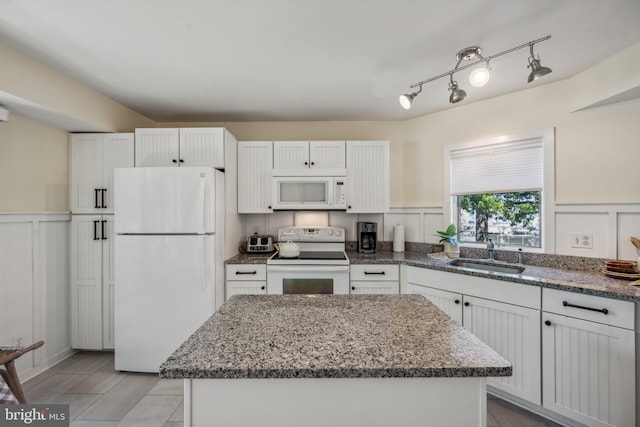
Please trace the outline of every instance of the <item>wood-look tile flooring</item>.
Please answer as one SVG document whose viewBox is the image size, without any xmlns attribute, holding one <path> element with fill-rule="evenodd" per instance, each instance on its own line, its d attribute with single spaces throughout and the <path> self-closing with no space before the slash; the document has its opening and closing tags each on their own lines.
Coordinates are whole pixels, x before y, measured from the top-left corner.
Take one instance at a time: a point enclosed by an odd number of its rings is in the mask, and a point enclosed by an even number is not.
<svg viewBox="0 0 640 427">
<path fill-rule="evenodd" d="M 125 373 L 114 370 L 113 352 L 80 352 L 23 384 L 23 388 L 28 402 L 35 403 L 65 403 L 70 405 L 70 427 L 183 427 L 183 380 L 160 379 L 157 375 L 150 374 Z M 545 427 L 558 425 L 489 395 L 488 400 L 488 410 L 487 427 Z"/>
</svg>

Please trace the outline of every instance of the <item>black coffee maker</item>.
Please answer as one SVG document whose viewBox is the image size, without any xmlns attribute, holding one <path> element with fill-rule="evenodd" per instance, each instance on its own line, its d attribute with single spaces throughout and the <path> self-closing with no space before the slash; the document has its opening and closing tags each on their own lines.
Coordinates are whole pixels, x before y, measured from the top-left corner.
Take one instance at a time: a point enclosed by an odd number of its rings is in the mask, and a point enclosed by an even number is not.
<svg viewBox="0 0 640 427">
<path fill-rule="evenodd" d="M 357 234 L 358 252 L 365 253 L 373 253 L 376 251 L 377 233 L 377 223 L 371 222 L 357 222 Z"/>
</svg>

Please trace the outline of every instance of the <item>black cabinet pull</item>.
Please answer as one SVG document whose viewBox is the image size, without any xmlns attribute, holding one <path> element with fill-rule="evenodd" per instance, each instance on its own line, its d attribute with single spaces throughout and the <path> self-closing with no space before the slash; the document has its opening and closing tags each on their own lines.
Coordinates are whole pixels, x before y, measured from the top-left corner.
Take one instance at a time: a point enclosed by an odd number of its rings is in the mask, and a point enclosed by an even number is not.
<svg viewBox="0 0 640 427">
<path fill-rule="evenodd" d="M 272 209 L 272 206 L 270 205 L 269 204 L 268 209 Z"/>
<path fill-rule="evenodd" d="M 177 163 L 178 161 L 175 159 L 172 160 L 173 163 Z"/>
<path fill-rule="evenodd" d="M 314 164 L 315 166 L 315 162 L 311 162 L 312 167 Z"/>
<path fill-rule="evenodd" d="M 380 272 L 369 272 L 365 271 L 364 274 L 367 275 L 385 275 L 386 273 L 384 271 Z"/>
<path fill-rule="evenodd" d="M 97 189 L 94 189 L 94 198 L 95 202 L 94 206 L 96 209 L 100 208 L 99 204 L 98 203 L 98 192 L 101 190 Z"/>
<path fill-rule="evenodd" d="M 96 221 L 93 221 L 94 227 L 93 226 L 94 235 L 93 240 L 99 240 L 99 239 L 97 235 L 97 226 L 99 221 L 98 220 L 94 220 Z"/>
<path fill-rule="evenodd" d="M 265 286 L 261 286 L 261 290 L 265 290 L 267 288 Z"/>
<path fill-rule="evenodd" d="M 105 194 L 107 190 L 108 189 L 101 189 L 101 194 L 102 192 L 101 198 L 102 204 L 102 208 L 107 208 L 106 204 L 105 203 Z"/>
<path fill-rule="evenodd" d="M 464 302 L 464 306 L 468 307 L 470 304 L 468 301 L 466 302 Z"/>
<path fill-rule="evenodd" d="M 180 164 L 181 163 L 184 163 L 184 160 L 183 159 L 179 159 Z"/>
<path fill-rule="evenodd" d="M 543 323 L 545 323 L 545 325 L 549 326 L 551 325 L 551 321 L 547 320 Z"/>
<path fill-rule="evenodd" d="M 599 312 L 604 314 L 608 314 L 608 309 L 605 308 L 601 309 L 594 308 L 578 305 L 571 304 L 566 301 L 563 301 L 562 303 L 564 307 L 569 307 L 578 308 L 591 311 Z"/>
<path fill-rule="evenodd" d="M 105 235 L 105 225 L 107 221 L 108 220 L 102 220 L 101 223 L 101 232 L 102 240 L 107 240 L 107 237 Z"/>
<path fill-rule="evenodd" d="M 350 205 L 349 204 L 347 208 L 350 209 L 353 207 Z"/>
<path fill-rule="evenodd" d="M 459 299 L 455 299 L 454 302 L 456 304 L 460 304 L 460 300 Z"/>
<path fill-rule="evenodd" d="M 357 289 L 355 288 L 357 287 L 353 286 L 350 288 L 355 291 Z"/>
<path fill-rule="evenodd" d="M 304 165 L 308 165 L 308 161 L 307 163 L 305 160 Z"/>
<path fill-rule="evenodd" d="M 257 271 L 236 271 L 235 275 L 253 275 L 257 274 Z"/>
</svg>

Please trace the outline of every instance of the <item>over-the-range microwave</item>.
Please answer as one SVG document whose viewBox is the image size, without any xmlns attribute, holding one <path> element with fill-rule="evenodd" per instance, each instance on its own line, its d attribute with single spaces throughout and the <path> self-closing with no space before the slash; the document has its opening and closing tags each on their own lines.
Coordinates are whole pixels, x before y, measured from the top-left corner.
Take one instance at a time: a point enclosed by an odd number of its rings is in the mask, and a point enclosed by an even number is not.
<svg viewBox="0 0 640 427">
<path fill-rule="evenodd" d="M 273 210 L 346 210 L 346 177 L 321 176 L 305 176 L 303 177 L 283 176 L 272 177 L 273 183 Z"/>
</svg>

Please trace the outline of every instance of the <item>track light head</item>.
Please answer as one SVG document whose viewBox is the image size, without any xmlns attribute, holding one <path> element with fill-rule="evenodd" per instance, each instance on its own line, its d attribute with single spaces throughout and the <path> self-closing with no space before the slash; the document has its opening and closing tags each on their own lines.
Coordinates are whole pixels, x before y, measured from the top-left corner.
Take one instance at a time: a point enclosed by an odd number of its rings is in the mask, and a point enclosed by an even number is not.
<svg viewBox="0 0 640 427">
<path fill-rule="evenodd" d="M 449 90 L 453 91 L 452 92 L 449 98 L 449 102 L 452 103 L 457 103 L 465 99 L 467 93 L 463 90 L 458 88 L 458 86 L 457 82 L 452 80 L 449 85 Z"/>
<path fill-rule="evenodd" d="M 420 85 L 419 90 L 410 94 L 404 94 L 399 97 L 399 101 L 401 105 L 404 109 L 408 110 L 411 108 L 413 100 L 422 90 L 422 85 Z"/>
</svg>

